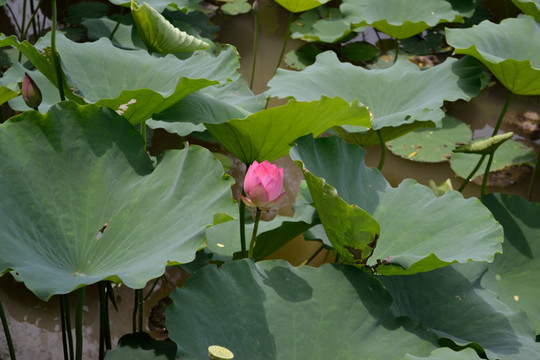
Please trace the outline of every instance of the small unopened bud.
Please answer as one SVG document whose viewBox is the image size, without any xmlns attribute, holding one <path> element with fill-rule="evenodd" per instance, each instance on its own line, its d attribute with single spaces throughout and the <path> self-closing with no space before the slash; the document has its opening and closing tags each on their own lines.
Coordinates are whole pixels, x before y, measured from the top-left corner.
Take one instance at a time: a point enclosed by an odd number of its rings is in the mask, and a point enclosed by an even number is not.
<svg viewBox="0 0 540 360">
<path fill-rule="evenodd" d="M 42 96 L 41 92 L 39 88 L 29 75 L 25 73 L 24 79 L 23 80 L 21 92 L 22 92 L 22 96 L 26 104 L 30 107 L 36 110 L 42 101 Z"/>
<path fill-rule="evenodd" d="M 253 4 L 252 5 L 252 9 L 255 11 L 253 12 L 258 12 L 259 8 L 258 0 L 254 0 Z"/>
</svg>

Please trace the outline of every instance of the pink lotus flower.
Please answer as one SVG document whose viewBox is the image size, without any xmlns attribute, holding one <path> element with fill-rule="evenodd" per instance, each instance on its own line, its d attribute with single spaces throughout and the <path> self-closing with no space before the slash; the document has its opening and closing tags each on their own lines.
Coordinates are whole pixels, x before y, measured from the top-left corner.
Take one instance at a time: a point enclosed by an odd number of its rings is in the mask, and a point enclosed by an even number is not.
<svg viewBox="0 0 540 360">
<path fill-rule="evenodd" d="M 259 164 L 257 161 L 254 161 L 247 171 L 244 181 L 244 189 L 246 196 L 240 196 L 245 204 L 250 207 L 256 207 L 262 210 L 266 210 L 278 203 L 285 194 L 282 190 L 283 186 L 283 168 L 278 169 L 276 165 L 272 164 L 265 160 Z"/>
</svg>

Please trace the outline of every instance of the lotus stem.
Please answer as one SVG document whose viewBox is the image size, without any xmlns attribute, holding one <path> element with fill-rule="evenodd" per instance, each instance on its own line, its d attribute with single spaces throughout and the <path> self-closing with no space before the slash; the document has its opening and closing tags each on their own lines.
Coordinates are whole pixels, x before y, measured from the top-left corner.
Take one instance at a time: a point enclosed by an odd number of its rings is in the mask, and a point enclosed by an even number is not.
<svg viewBox="0 0 540 360">
<path fill-rule="evenodd" d="M 100 333 L 99 340 L 99 359 L 102 360 L 104 359 L 105 349 L 111 349 L 110 328 L 109 322 L 108 305 L 107 288 L 106 281 L 100 281 L 98 284 L 99 299 L 100 309 Z"/>
<path fill-rule="evenodd" d="M 23 0 L 22 17 L 21 24 L 21 28 L 24 32 L 26 21 L 26 16 L 27 0 Z M 26 39 L 23 37 L 23 33 L 21 31 L 20 38 L 21 43 L 22 41 Z M 19 61 L 22 54 L 19 51 Z"/>
<path fill-rule="evenodd" d="M 253 48 L 253 52 L 252 67 L 251 71 L 250 88 L 252 91 L 253 87 L 253 86 L 255 71 L 257 53 L 258 35 L 258 12 L 254 10 L 254 29 Z"/>
<path fill-rule="evenodd" d="M 132 323 L 133 333 L 136 333 L 137 331 L 137 319 L 138 305 L 139 301 L 138 300 L 139 293 L 136 288 L 134 292 L 134 305 L 132 317 Z"/>
<path fill-rule="evenodd" d="M 15 23 L 15 25 L 19 33 L 22 33 L 22 30 L 19 23 L 17 22 L 17 18 L 14 13 L 9 3 L 5 3 L 5 7 L 7 8 L 11 15 Z M 19 61 L 20 63 L 20 60 Z"/>
<path fill-rule="evenodd" d="M 306 260 L 300 265 L 308 265 L 324 248 L 324 244 L 321 244 L 319 248 Z"/>
<path fill-rule="evenodd" d="M 83 340 L 83 331 L 82 327 L 83 313 L 83 309 L 85 301 L 85 287 L 81 287 L 78 291 L 77 301 L 76 316 L 75 322 L 76 340 L 76 347 L 75 360 L 82 360 Z"/>
<path fill-rule="evenodd" d="M 460 192 L 462 192 L 474 175 L 480 167 L 482 164 L 486 156 L 487 155 L 482 155 L 480 159 L 475 167 L 469 174 L 462 184 L 458 190 Z"/>
<path fill-rule="evenodd" d="M 290 34 L 290 28 L 292 23 L 293 17 L 293 13 L 289 11 L 289 14 L 286 32 L 278 62 L 276 68 L 274 72 L 274 74 L 276 73 L 278 68 L 279 68 L 284 56 L 284 55 Z"/>
<path fill-rule="evenodd" d="M 394 64 L 396 63 L 398 58 L 399 52 L 399 43 L 397 39 L 395 39 L 395 47 L 396 49 L 394 58 L 393 63 Z"/>
<path fill-rule="evenodd" d="M 384 45 L 377 29 L 373 28 L 373 29 L 378 40 L 379 40 L 380 48 L 381 53 L 384 53 Z"/>
<path fill-rule="evenodd" d="M 67 338 L 66 332 L 65 313 L 63 297 L 66 295 L 61 295 L 59 299 L 60 311 L 61 322 L 62 336 L 63 351 L 64 355 L 64 360 L 66 360 L 70 359 L 68 355 Z"/>
<path fill-rule="evenodd" d="M 536 156 L 536 160 L 531 179 L 529 186 L 527 199 L 532 202 L 532 197 L 534 186 L 535 181 L 538 168 L 540 165 L 540 146 L 539 144 Z"/>
<path fill-rule="evenodd" d="M 112 31 L 110 35 L 109 36 L 109 40 L 113 41 L 112 40 L 114 36 L 114 35 L 118 29 L 124 14 L 124 7 L 121 7 L 120 12 L 120 14 L 114 29 Z"/>
<path fill-rule="evenodd" d="M 8 324 L 3 307 L 1 300 L 0 303 L 0 316 L 2 323 L 4 332 L 9 350 L 11 360 L 16 360 L 14 348 L 12 340 L 10 333 Z"/>
<path fill-rule="evenodd" d="M 144 145 L 143 144 L 143 149 L 146 153 L 147 148 L 146 143 L 146 120 L 143 120 L 140 125 L 140 132 L 143 139 Z"/>
<path fill-rule="evenodd" d="M 30 24 L 31 22 L 34 33 L 34 35 L 37 39 L 38 32 L 37 34 L 37 28 L 35 23 L 35 19 L 34 19 L 38 9 L 39 9 L 40 5 L 42 0 L 39 0 L 38 3 L 37 7 L 34 8 L 34 0 L 30 0 L 30 9 L 32 14 L 30 19 L 29 22 Z"/>
<path fill-rule="evenodd" d="M 498 132 L 503 120 L 509 106 L 512 95 L 512 91 L 508 91 L 505 102 L 502 109 L 497 122 L 494 128 L 492 133 L 492 137 L 498 134 Z M 477 164 L 473 170 L 465 180 L 460 187 L 458 191 L 462 192 L 469 182 L 472 177 L 480 167 L 486 156 L 487 155 L 482 155 Z M 491 167 L 491 162 L 488 162 L 488 164 L 486 167 L 486 172 L 489 173 L 490 165 Z M 485 190 L 484 185 L 481 190 L 481 194 Z M 483 175 L 488 176 L 486 173 Z M 485 178 L 483 181 L 484 182 Z"/>
<path fill-rule="evenodd" d="M 494 156 L 495 151 L 493 151 L 489 156 L 488 163 L 487 163 L 483 178 L 481 189 L 481 196 L 483 196 L 485 194 L 487 182 L 489 176 L 489 172 Z"/>
<path fill-rule="evenodd" d="M 377 136 L 378 136 L 381 147 L 381 157 L 378 165 L 377 167 L 381 172 L 384 165 L 386 157 L 386 148 L 385 144 L 381 130 L 376 130 Z"/>
<path fill-rule="evenodd" d="M 134 308 L 132 322 L 133 320 L 133 333 L 140 332 L 142 332 L 143 316 L 143 289 L 135 289 L 135 290 Z"/>
<path fill-rule="evenodd" d="M 261 211 L 259 208 L 257 208 L 253 231 L 252 236 L 250 243 L 248 255 L 248 258 L 253 259 L 253 255 L 254 245 L 255 245 L 257 232 L 260 219 Z"/>
<path fill-rule="evenodd" d="M 61 101 L 65 101 L 65 96 L 63 86 L 62 75 L 62 71 L 58 55 L 56 49 L 56 31 L 57 15 L 56 0 L 51 0 L 52 16 L 51 15 L 52 20 L 51 33 L 51 43 L 52 55 L 54 64 L 56 71 L 59 93 Z"/>
<path fill-rule="evenodd" d="M 138 299 L 138 326 L 139 332 L 142 332 L 143 330 L 143 301 L 144 303 L 143 296 L 143 289 L 138 289 L 137 291 L 139 292 Z"/>
</svg>

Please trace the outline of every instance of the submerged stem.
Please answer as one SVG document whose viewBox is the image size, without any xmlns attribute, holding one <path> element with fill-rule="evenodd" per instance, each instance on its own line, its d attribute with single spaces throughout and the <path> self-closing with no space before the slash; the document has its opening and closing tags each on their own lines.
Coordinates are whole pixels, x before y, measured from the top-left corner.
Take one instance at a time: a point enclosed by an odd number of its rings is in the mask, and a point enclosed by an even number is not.
<svg viewBox="0 0 540 360">
<path fill-rule="evenodd" d="M 85 301 L 85 287 L 83 287 L 78 290 L 77 302 L 76 315 L 75 325 L 76 337 L 76 347 L 75 360 L 82 360 L 83 340 L 83 331 L 82 327 L 83 313 L 83 309 Z"/>
<path fill-rule="evenodd" d="M 257 207 L 253 231 L 252 236 L 250 243 L 248 255 L 248 258 L 253 259 L 253 251 L 257 233 L 259 221 L 260 221 L 261 210 Z"/>
<path fill-rule="evenodd" d="M 0 316 L 2 323 L 4 332 L 6 339 L 7 344 L 9 349 L 10 357 L 11 360 L 16 360 L 14 348 L 12 340 L 10 333 L 8 324 L 3 307 L 3 306 L 0 300 Z"/>
<path fill-rule="evenodd" d="M 539 145 L 536 156 L 536 160 L 531 179 L 529 186 L 527 199 L 530 201 L 532 200 L 532 195 L 534 187 L 535 180 L 538 168 L 540 164 L 540 145 Z"/>
</svg>

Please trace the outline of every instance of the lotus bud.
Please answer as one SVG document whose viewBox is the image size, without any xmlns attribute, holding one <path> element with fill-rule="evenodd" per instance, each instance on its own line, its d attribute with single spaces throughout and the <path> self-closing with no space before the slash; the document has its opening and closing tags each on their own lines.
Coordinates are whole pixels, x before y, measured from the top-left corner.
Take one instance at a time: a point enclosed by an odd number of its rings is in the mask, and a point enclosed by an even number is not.
<svg viewBox="0 0 540 360">
<path fill-rule="evenodd" d="M 36 110 L 42 101 L 42 96 L 41 92 L 39 88 L 29 75 L 25 73 L 24 79 L 23 80 L 21 92 L 22 92 L 22 96 L 27 106 Z"/>
<path fill-rule="evenodd" d="M 283 168 L 279 168 L 265 160 L 259 164 L 256 160 L 249 168 L 244 179 L 244 189 L 246 196 L 241 196 L 243 202 L 250 207 L 256 207 L 262 210 L 267 210 L 278 203 L 286 193 L 282 191 L 283 185 Z"/>
</svg>

